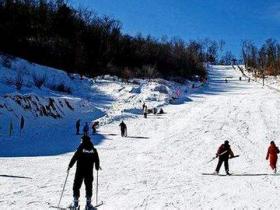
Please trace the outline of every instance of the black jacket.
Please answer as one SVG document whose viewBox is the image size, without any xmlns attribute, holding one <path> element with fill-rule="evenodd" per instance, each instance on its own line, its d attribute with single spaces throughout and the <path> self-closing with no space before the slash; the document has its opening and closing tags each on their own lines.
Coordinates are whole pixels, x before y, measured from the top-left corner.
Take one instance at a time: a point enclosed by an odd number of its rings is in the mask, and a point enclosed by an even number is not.
<svg viewBox="0 0 280 210">
<path fill-rule="evenodd" d="M 121 129 L 122 130 L 128 129 L 127 128 L 127 127 L 125 123 L 123 122 L 122 121 L 119 125 Z"/>
<path fill-rule="evenodd" d="M 93 173 L 93 166 L 95 163 L 95 169 L 98 170 L 99 170 L 100 166 L 99 158 L 97 150 L 94 147 L 90 140 L 88 140 L 82 142 L 73 156 L 69 164 L 69 168 L 73 167 L 76 161 L 77 163 L 77 171 L 84 173 Z"/>
</svg>

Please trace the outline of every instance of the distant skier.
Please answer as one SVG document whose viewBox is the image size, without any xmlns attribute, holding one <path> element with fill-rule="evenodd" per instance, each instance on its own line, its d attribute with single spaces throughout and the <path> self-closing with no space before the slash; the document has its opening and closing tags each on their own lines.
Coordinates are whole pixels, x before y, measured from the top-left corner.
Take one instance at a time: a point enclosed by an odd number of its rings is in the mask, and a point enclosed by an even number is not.
<svg viewBox="0 0 280 210">
<path fill-rule="evenodd" d="M 248 78 L 248 83 L 250 83 L 250 78 Z"/>
<path fill-rule="evenodd" d="M 228 83 L 228 81 L 229 80 L 225 79 L 225 83 Z"/>
<path fill-rule="evenodd" d="M 148 110 L 147 106 L 145 106 L 144 110 L 144 114 L 143 112 L 144 115 L 144 118 L 147 118 Z"/>
<path fill-rule="evenodd" d="M 143 111 L 146 106 L 145 101 L 142 106 L 142 109 Z"/>
<path fill-rule="evenodd" d="M 272 171 L 273 169 L 275 174 L 277 171 L 277 162 L 278 156 L 276 155 L 280 152 L 278 147 L 275 144 L 273 140 L 272 142 L 271 140 L 270 145 L 267 152 L 266 160 L 270 159 L 268 160 L 270 160 L 270 165 L 272 169 Z"/>
<path fill-rule="evenodd" d="M 89 126 L 87 122 L 86 122 L 83 128 L 83 134 L 86 136 L 88 136 L 89 128 Z"/>
<path fill-rule="evenodd" d="M 153 114 L 156 115 L 157 113 L 157 108 L 153 108 Z"/>
<path fill-rule="evenodd" d="M 122 121 L 119 125 L 121 130 L 121 136 L 123 137 L 127 137 L 127 128 L 126 124 Z"/>
<path fill-rule="evenodd" d="M 86 209 L 94 209 L 94 208 L 91 203 L 92 193 L 93 171 L 94 164 L 96 170 L 100 170 L 100 163 L 98 153 L 96 149 L 94 147 L 90 139 L 91 138 L 87 136 L 83 136 L 82 141 L 77 150 L 73 156 L 70 162 L 68 167 L 68 171 L 72 168 L 75 163 L 77 162 L 76 166 L 76 170 L 73 187 L 73 194 L 74 200 L 72 206 L 71 204 L 71 208 L 78 208 L 79 204 L 80 190 L 82 183 L 83 181 L 85 185 L 86 195 L 87 202 L 86 200 Z"/>
<path fill-rule="evenodd" d="M 79 118 L 76 122 L 76 135 L 79 135 L 80 131 L 80 120 Z"/>
<path fill-rule="evenodd" d="M 24 127 L 25 123 L 24 117 L 22 116 L 21 115 L 20 126 L 20 136 L 22 133 L 22 131 Z"/>
<path fill-rule="evenodd" d="M 242 79 L 242 77 L 239 77 L 239 81 L 243 80 Z"/>
<path fill-rule="evenodd" d="M 13 134 L 13 123 L 14 122 L 10 121 L 9 128 L 9 136 L 10 138 Z"/>
<path fill-rule="evenodd" d="M 227 175 L 230 175 L 229 170 L 229 165 L 228 163 L 229 157 L 234 157 L 234 154 L 231 149 L 229 143 L 230 142 L 226 140 L 219 148 L 217 152 L 216 157 L 219 157 L 219 161 L 216 168 L 215 173 L 218 174 L 219 174 L 219 171 L 222 164 L 224 163 L 225 169 Z"/>
<path fill-rule="evenodd" d="M 158 114 L 164 114 L 165 113 L 162 108 L 161 108 Z"/>
<path fill-rule="evenodd" d="M 95 134 L 98 126 L 99 126 L 99 121 L 95 121 L 92 126 L 92 134 Z"/>
</svg>

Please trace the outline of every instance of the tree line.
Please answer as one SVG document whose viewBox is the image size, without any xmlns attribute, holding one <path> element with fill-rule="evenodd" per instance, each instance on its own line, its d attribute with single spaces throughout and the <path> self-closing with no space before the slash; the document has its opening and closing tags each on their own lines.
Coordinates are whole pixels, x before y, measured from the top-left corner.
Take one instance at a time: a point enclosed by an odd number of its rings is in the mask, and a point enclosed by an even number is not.
<svg viewBox="0 0 280 210">
<path fill-rule="evenodd" d="M 277 41 L 272 39 L 269 39 L 265 41 L 265 42 L 262 46 L 258 48 L 252 41 L 244 41 L 242 44 L 242 55 L 245 66 L 248 69 L 255 72 L 256 76 L 268 75 L 272 75 L 275 76 L 280 74 L 280 45 Z"/>
<path fill-rule="evenodd" d="M 85 9 L 75 9 L 62 0 L 0 0 L 0 51 L 12 55 L 22 57 L 30 61 L 49 66 L 62 69 L 70 73 L 79 73 L 80 75 L 93 76 L 104 74 L 112 74 L 126 78 L 133 77 L 161 77 L 165 78 L 176 77 L 192 78 L 194 75 L 198 75 L 202 78 L 206 77 L 206 70 L 203 64 L 206 62 L 229 64 L 233 55 L 228 51 L 220 61 L 218 58 L 219 50 L 223 47 L 224 43 L 206 39 L 202 41 L 196 41 L 194 40 L 186 42 L 179 39 L 156 39 L 150 36 L 143 36 L 140 34 L 136 36 L 131 36 L 122 32 L 120 22 L 107 16 L 99 16 L 92 12 Z"/>
</svg>

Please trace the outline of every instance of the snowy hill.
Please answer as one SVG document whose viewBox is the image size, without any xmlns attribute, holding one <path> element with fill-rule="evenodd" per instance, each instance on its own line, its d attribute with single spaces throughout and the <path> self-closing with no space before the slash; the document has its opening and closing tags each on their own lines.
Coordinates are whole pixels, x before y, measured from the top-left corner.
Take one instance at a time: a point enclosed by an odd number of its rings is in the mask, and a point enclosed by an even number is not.
<svg viewBox="0 0 280 210">
<path fill-rule="evenodd" d="M 1 103 L 6 103 L 4 95 L 9 94 L 13 96 L 34 94 L 43 103 L 48 103 L 47 97 L 55 97 L 56 107 L 62 102 L 64 115 L 56 120 L 49 116 L 36 117 L 26 111 L 27 124 L 35 126 L 25 130 L 21 139 L 16 133 L 11 139 L 5 134 L 1 137 L 0 146 L 1 156 L 8 156 L 0 159 L 1 168 L 0 179 L 0 209 L 25 210 L 50 209 L 50 205 L 56 205 L 65 179 L 67 166 L 73 153 L 64 153 L 75 149 L 80 139 L 74 133 L 74 123 L 77 118 L 90 121 L 99 117 L 103 125 L 99 130 L 99 134 L 91 137 L 97 144 L 103 170 L 99 174 L 99 199 L 105 202 L 99 209 L 256 209 L 279 209 L 279 199 L 280 194 L 278 182 L 279 176 L 273 174 L 265 158 L 269 141 L 273 140 L 278 144 L 280 120 L 279 93 L 254 82 L 240 81 L 241 72 L 228 66 L 214 66 L 209 69 L 209 83 L 205 87 L 198 89 L 189 95 L 182 94 L 178 104 L 166 104 L 179 87 L 180 93 L 185 93 L 185 87 L 174 83 L 138 81 L 126 84 L 112 78 L 80 81 L 78 77 L 69 83 L 72 89 L 72 94 L 63 94 L 46 89 L 38 90 L 27 87 L 16 93 L 3 83 Z M 206 163 L 214 156 L 218 148 L 225 140 L 229 140 L 234 153 L 241 157 L 230 160 L 230 170 L 233 176 L 202 176 L 203 172 L 213 173 L 217 162 Z M 165 105 L 164 109 L 167 113 L 163 115 L 150 115 L 145 119 L 137 114 L 144 99 L 150 107 Z M 66 207 L 72 200 L 72 188 L 74 173 L 72 168 L 61 205 Z M 120 138 L 117 119 L 124 118 L 128 126 L 128 138 Z M 1 109 L 1 121 L 13 116 L 12 112 L 5 112 Z M 63 104 L 65 98 L 76 111 L 76 113 Z M 84 206 L 84 189 L 82 189 L 81 205 Z M 17 105 L 9 98 L 12 108 Z M 36 157 L 11 157 L 16 156 L 38 156 Z M 88 91 L 81 91 L 80 85 Z M 166 88 L 157 88 L 163 84 Z M 229 83 L 224 83 L 226 77 Z M 221 174 L 225 173 L 222 167 Z"/>
<path fill-rule="evenodd" d="M 47 67 L 34 64 L 18 58 L 10 60 L 3 56 L 0 60 L 0 140 L 0 156 L 26 156 L 49 155 L 61 154 L 75 150 L 79 140 L 75 135 L 75 122 L 81 118 L 82 128 L 84 123 L 99 120 L 101 125 L 108 124 L 115 120 L 119 120 L 139 116 L 142 112 L 142 103 L 145 101 L 149 108 L 162 106 L 171 103 L 169 102 L 178 103 L 187 100 L 186 96 L 192 83 L 180 84 L 163 80 L 156 80 L 150 81 L 135 79 L 131 81 L 125 82 L 116 77 L 107 76 L 90 79 L 85 77 L 81 79 L 79 75 L 71 74 L 66 74 L 65 72 Z M 25 127 L 21 137 L 19 130 L 21 115 L 25 121 Z M 105 137 L 100 134 L 94 140 L 95 145 L 101 143 Z M 13 130 L 11 137 L 9 131 L 12 126 Z"/>
</svg>

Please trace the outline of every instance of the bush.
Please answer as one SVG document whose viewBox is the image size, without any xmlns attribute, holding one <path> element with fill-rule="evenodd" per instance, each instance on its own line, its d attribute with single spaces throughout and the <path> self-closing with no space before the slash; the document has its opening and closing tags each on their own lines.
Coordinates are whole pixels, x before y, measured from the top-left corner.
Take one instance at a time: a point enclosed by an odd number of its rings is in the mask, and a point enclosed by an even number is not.
<svg viewBox="0 0 280 210">
<path fill-rule="evenodd" d="M 50 84 L 49 83 L 48 88 L 54 91 L 62 92 L 64 93 L 71 94 L 72 92 L 71 88 L 63 83 L 62 81 L 61 83 L 57 84 Z"/>
<path fill-rule="evenodd" d="M 17 71 L 17 74 L 15 78 L 6 78 L 5 81 L 7 85 L 11 86 L 15 86 L 17 90 L 21 90 L 22 87 L 24 82 L 23 77 L 23 73 L 19 71 L 18 73 Z"/>
<path fill-rule="evenodd" d="M 2 64 L 5 68 L 9 68 L 9 70 L 12 66 L 12 64 L 10 56 L 4 55 L 2 57 Z"/>
<path fill-rule="evenodd" d="M 47 78 L 46 75 L 47 74 L 41 75 L 34 73 L 33 75 L 32 73 L 32 77 L 34 85 L 38 88 L 41 89 L 41 88 L 45 83 Z"/>
<path fill-rule="evenodd" d="M 19 71 L 19 73 L 18 71 L 15 79 L 15 83 L 14 83 L 17 90 L 21 90 L 21 89 L 23 85 L 23 75 L 21 71 Z"/>
</svg>

